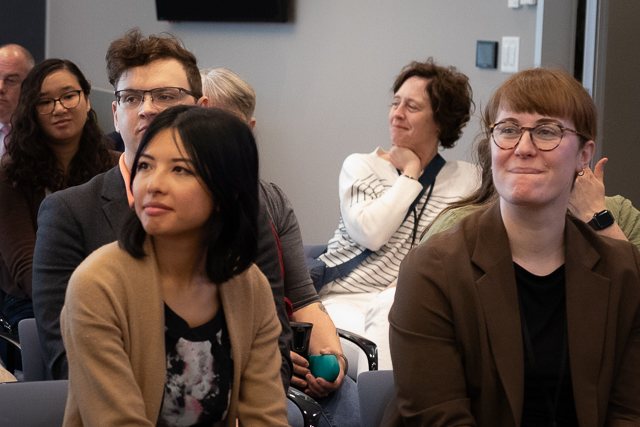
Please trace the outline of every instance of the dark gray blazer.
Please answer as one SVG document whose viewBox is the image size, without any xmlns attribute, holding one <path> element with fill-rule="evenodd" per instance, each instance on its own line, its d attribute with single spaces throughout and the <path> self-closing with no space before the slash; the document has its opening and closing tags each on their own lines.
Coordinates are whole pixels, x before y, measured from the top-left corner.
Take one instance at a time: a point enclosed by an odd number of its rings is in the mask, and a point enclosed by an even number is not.
<svg viewBox="0 0 640 427">
<path fill-rule="evenodd" d="M 48 379 L 66 378 L 68 374 L 67 360 L 61 336 L 59 318 L 64 302 L 68 281 L 76 267 L 90 254 L 98 248 L 117 239 L 117 234 L 122 228 L 130 212 L 123 178 L 118 165 L 107 172 L 96 176 L 86 184 L 60 191 L 45 198 L 40 207 L 38 218 L 38 229 L 33 260 L 33 303 Z"/>
</svg>

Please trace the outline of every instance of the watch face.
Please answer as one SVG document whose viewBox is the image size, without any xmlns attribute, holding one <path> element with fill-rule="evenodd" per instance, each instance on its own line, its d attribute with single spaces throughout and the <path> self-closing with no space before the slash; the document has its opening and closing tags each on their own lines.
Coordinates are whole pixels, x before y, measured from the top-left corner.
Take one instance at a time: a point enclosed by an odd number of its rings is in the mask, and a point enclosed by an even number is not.
<svg viewBox="0 0 640 427">
<path fill-rule="evenodd" d="M 601 230 L 606 228 L 612 225 L 615 221 L 613 215 L 608 210 L 604 210 L 595 214 L 592 219 L 588 224 L 596 230 Z"/>
</svg>

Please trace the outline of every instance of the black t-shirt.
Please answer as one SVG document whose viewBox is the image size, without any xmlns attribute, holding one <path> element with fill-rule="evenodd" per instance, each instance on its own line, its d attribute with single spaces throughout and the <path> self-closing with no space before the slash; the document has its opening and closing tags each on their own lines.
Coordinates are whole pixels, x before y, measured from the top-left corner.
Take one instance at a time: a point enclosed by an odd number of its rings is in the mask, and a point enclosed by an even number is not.
<svg viewBox="0 0 640 427">
<path fill-rule="evenodd" d="M 523 337 L 523 341 L 527 324 L 537 370 L 532 367 L 523 342 L 525 369 L 524 400 L 522 418 L 522 427 L 549 426 L 551 418 L 547 396 L 555 406 L 558 381 L 563 359 L 563 344 L 565 339 L 566 299 L 565 272 L 564 265 L 547 276 L 536 276 L 514 263 L 518 293 L 524 313 L 520 312 Z M 572 387 L 569 359 L 567 354 L 556 413 L 557 427 L 578 426 Z M 546 398 L 542 388 L 546 390 Z"/>
<path fill-rule="evenodd" d="M 165 337 L 167 377 L 158 426 L 167 427 L 190 426 L 210 426 L 226 417 L 230 399 L 233 380 L 233 364 L 230 339 L 222 307 L 211 321 L 191 329 L 187 322 L 174 312 L 165 303 Z"/>
</svg>

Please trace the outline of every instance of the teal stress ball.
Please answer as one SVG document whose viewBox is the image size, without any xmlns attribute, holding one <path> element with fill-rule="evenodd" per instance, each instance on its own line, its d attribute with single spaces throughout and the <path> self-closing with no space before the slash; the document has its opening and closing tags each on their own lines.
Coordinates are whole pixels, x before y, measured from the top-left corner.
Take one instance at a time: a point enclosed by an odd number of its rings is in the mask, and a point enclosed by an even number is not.
<svg viewBox="0 0 640 427">
<path fill-rule="evenodd" d="M 340 371 L 340 366 L 335 355 L 309 355 L 309 368 L 313 376 L 317 378 L 322 378 L 329 382 L 335 381 L 339 375 Z"/>
</svg>

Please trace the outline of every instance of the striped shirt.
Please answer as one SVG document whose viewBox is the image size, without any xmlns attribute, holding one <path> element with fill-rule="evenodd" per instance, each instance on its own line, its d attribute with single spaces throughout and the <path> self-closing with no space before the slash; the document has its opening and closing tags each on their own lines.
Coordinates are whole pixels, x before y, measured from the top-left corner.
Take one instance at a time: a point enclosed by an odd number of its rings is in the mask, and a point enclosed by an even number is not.
<svg viewBox="0 0 640 427">
<path fill-rule="evenodd" d="M 479 174 L 476 166 L 461 161 L 447 162 L 436 178 L 432 194 L 427 202 L 430 188 L 426 189 L 414 209 L 408 213 L 409 208 L 422 189 L 419 182 L 398 174 L 397 170 L 387 161 L 379 157 L 377 150 L 368 154 L 353 154 L 345 160 L 340 177 L 341 219 L 333 238 L 329 242 L 327 252 L 319 258 L 329 267 L 338 266 L 354 258 L 367 249 L 373 251 L 363 262 L 346 276 L 329 283 L 323 289 L 321 295 L 332 293 L 347 293 L 376 292 L 385 288 L 396 280 L 400 264 L 411 248 L 415 233 L 414 245 L 419 243 L 421 233 L 447 205 L 471 193 L 479 185 Z M 418 218 L 418 227 L 413 229 Z"/>
</svg>

